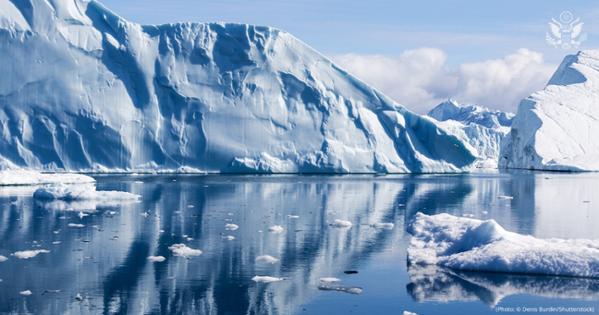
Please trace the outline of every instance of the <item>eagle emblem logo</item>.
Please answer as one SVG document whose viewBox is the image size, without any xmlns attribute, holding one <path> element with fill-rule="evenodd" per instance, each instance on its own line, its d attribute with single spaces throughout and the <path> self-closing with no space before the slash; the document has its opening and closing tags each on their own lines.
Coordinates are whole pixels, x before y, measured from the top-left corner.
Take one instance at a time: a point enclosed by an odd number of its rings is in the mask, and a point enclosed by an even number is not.
<svg viewBox="0 0 599 315">
<path fill-rule="evenodd" d="M 564 49 L 574 49 L 579 47 L 587 38 L 587 34 L 582 32 L 584 23 L 579 18 L 575 18 L 573 14 L 569 11 L 565 11 L 560 14 L 559 19 L 552 18 L 549 24 L 549 30 L 546 34 L 546 42 L 552 46 Z"/>
</svg>

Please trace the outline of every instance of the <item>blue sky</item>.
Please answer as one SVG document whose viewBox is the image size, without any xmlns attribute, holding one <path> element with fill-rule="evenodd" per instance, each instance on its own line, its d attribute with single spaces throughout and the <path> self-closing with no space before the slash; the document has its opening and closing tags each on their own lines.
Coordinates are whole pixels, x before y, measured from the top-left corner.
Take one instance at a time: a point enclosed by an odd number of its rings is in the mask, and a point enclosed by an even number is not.
<svg viewBox="0 0 599 315">
<path fill-rule="evenodd" d="M 108 7 L 128 20 L 144 24 L 158 24 L 174 22 L 237 22 L 273 26 L 289 32 L 334 60 L 347 70 L 401 103 L 418 112 L 424 112 L 445 99 L 454 98 L 463 103 L 475 103 L 498 109 L 515 111 L 521 99 L 544 87 L 554 70 L 566 54 L 576 52 L 549 46 L 545 38 L 549 29 L 548 22 L 567 9 L 584 22 L 583 31 L 589 36 L 580 49 L 599 48 L 599 1 L 543 1 L 539 0 L 475 1 L 471 0 L 441 1 L 419 0 L 414 1 L 382 0 L 357 1 L 353 0 L 185 0 L 100 0 Z"/>
</svg>

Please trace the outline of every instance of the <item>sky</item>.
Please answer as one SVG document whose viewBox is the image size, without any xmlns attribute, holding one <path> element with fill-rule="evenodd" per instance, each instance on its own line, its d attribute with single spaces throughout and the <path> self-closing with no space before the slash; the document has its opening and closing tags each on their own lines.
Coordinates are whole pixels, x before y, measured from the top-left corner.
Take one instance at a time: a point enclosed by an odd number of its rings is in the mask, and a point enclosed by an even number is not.
<svg viewBox="0 0 599 315">
<path fill-rule="evenodd" d="M 569 11 L 582 22 L 583 32 L 588 38 L 578 49 L 599 48 L 599 1 L 571 1 L 530 0 L 484 1 L 462 0 L 453 1 L 345 0 L 167 0 L 101 0 L 106 6 L 131 21 L 146 24 L 158 24 L 174 22 L 236 22 L 272 26 L 287 31 L 332 59 L 356 76 L 379 89 L 397 101 L 418 112 L 424 112 L 439 102 L 450 97 L 464 103 L 476 103 L 496 109 L 515 111 L 520 99 L 543 87 L 565 55 L 575 53 L 577 49 L 556 48 L 547 43 L 546 37 L 552 17 L 559 20 L 561 12 Z"/>
</svg>

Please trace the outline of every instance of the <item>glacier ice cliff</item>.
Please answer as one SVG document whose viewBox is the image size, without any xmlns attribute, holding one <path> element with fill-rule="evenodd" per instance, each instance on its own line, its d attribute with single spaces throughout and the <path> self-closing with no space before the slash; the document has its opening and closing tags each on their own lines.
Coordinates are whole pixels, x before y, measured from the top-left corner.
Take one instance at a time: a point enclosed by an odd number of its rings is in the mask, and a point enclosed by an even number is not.
<svg viewBox="0 0 599 315">
<path fill-rule="evenodd" d="M 566 57 L 553 76 L 544 90 L 534 93 L 520 103 L 518 112 L 514 120 L 510 134 L 506 137 L 501 150 L 500 167 L 541 170 L 568 171 L 599 171 L 599 142 L 596 137 L 599 133 L 599 50 L 587 50 Z"/>
<path fill-rule="evenodd" d="M 494 111 L 481 106 L 471 105 L 462 105 L 455 101 L 450 99 L 438 105 L 429 112 L 428 116 L 440 121 L 443 127 L 473 147 L 476 151 L 480 159 L 476 164 L 479 168 L 497 168 L 501 145 L 503 140 L 508 133 L 514 116 L 513 114 L 499 111 Z"/>
<path fill-rule="evenodd" d="M 471 147 L 441 127 L 432 119 L 415 114 L 358 80 L 288 33 L 272 28 L 238 24 L 202 23 L 186 23 L 155 26 L 134 24 L 125 20 L 94 1 L 72 0 L 0 0 L 0 110 L 0 160 L 2 164 L 34 169 L 96 172 L 162 170 L 183 171 L 284 173 L 291 172 L 342 173 L 357 172 L 371 173 L 448 172 L 468 170 L 477 158 Z"/>
</svg>

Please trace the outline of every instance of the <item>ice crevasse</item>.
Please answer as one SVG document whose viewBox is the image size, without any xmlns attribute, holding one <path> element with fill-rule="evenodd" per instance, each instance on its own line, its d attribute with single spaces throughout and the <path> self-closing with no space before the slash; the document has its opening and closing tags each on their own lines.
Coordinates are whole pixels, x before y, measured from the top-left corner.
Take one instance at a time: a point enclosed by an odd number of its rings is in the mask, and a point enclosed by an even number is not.
<svg viewBox="0 0 599 315">
<path fill-rule="evenodd" d="M 453 172 L 469 170 L 477 159 L 476 150 L 429 118 L 413 113 L 357 79 L 290 34 L 273 28 L 238 24 L 206 23 L 189 23 L 158 25 L 139 25 L 125 20 L 95 1 L 71 0 L 0 0 L 0 67 L 4 73 L 0 78 L 0 165 L 47 170 L 107 172 L 156 170 L 188 172 L 341 173 L 359 172 L 370 173 Z"/>
</svg>

